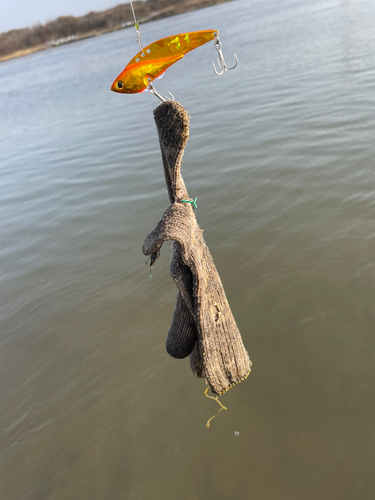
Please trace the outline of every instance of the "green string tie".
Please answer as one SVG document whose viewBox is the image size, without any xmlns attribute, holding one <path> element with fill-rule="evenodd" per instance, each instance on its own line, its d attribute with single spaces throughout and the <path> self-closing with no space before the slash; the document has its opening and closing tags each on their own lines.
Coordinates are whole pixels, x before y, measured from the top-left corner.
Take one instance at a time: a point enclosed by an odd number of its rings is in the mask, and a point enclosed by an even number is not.
<svg viewBox="0 0 375 500">
<path fill-rule="evenodd" d="M 193 200 L 181 200 L 181 202 L 189 203 L 193 205 L 196 209 L 197 207 L 197 203 L 196 205 L 197 197 Z"/>
</svg>

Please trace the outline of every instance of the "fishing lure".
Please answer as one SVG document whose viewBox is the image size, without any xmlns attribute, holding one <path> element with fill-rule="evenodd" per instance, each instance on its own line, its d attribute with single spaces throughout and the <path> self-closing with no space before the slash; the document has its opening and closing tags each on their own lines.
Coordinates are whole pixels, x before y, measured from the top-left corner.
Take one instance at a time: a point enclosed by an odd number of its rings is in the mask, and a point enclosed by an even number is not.
<svg viewBox="0 0 375 500">
<path fill-rule="evenodd" d="M 221 44 L 218 30 L 207 30 L 191 32 L 175 35 L 164 38 L 152 43 L 146 47 L 143 47 L 140 35 L 138 22 L 136 20 L 132 4 L 131 3 L 137 34 L 137 40 L 141 49 L 133 58 L 112 84 L 111 90 L 115 92 L 128 94 L 144 92 L 145 91 L 154 93 L 161 101 L 166 100 L 158 94 L 155 89 L 152 82 L 157 78 L 161 78 L 169 67 L 181 59 L 187 53 L 212 40 L 215 40 L 215 47 L 218 52 L 219 71 L 217 71 L 214 64 L 214 70 L 217 75 L 221 74 L 236 67 L 238 62 L 237 56 L 234 54 L 236 62 L 234 66 L 230 69 L 226 64 L 221 49 Z"/>
</svg>

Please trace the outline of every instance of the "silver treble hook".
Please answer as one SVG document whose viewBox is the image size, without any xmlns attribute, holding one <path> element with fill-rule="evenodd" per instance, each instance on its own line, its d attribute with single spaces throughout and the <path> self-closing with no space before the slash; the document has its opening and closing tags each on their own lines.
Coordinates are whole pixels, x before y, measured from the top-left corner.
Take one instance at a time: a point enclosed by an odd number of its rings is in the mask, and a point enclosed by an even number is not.
<svg viewBox="0 0 375 500">
<path fill-rule="evenodd" d="M 166 92 L 172 97 L 170 98 L 168 97 L 164 98 L 158 93 L 152 83 L 151 78 L 148 78 L 148 82 L 149 82 L 146 90 L 151 93 L 152 93 L 157 97 L 163 102 L 167 100 L 175 100 L 173 94 L 168 91 Z"/>
<path fill-rule="evenodd" d="M 217 58 L 218 66 L 221 71 L 217 71 L 214 62 L 213 64 L 214 72 L 219 76 L 223 74 L 226 71 L 234 69 L 237 65 L 238 63 L 238 59 L 235 53 L 234 55 L 236 63 L 233 67 L 228 67 L 225 62 L 224 57 L 222 53 L 221 47 L 221 43 L 219 39 L 218 33 L 214 33 L 215 40 L 214 47 L 218 52 L 219 58 Z"/>
</svg>

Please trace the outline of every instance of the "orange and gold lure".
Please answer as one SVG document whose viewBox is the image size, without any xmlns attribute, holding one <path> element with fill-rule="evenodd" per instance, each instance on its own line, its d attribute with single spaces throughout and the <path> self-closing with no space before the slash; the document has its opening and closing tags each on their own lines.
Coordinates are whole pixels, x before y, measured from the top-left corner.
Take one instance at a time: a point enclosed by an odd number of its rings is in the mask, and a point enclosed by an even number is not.
<svg viewBox="0 0 375 500">
<path fill-rule="evenodd" d="M 164 38 L 152 43 L 136 54 L 112 84 L 111 90 L 120 93 L 137 93 L 145 91 L 154 79 L 161 77 L 169 67 L 182 58 L 185 54 L 210 41 L 215 39 L 215 35 L 218 36 L 219 32 L 216 30 L 204 30 L 180 34 Z"/>
</svg>

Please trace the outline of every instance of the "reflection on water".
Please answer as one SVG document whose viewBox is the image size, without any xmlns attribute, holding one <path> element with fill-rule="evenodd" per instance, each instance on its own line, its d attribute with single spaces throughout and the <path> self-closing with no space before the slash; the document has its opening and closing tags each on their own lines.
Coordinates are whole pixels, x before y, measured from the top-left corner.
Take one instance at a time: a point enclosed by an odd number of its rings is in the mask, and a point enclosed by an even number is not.
<svg viewBox="0 0 375 500">
<path fill-rule="evenodd" d="M 168 88 L 191 114 L 191 135 L 184 158 L 183 173 L 191 196 L 198 196 L 198 217 L 253 363 L 251 376 L 221 399 L 228 409 L 205 427 L 214 410 L 204 395 L 204 383 L 192 377 L 188 360 L 174 360 L 165 353 L 164 343 L 175 301 L 175 288 L 168 272 L 170 246 L 166 245 L 150 279 L 141 248 L 145 235 L 153 228 L 168 204 L 152 111 L 158 101 L 151 95 L 121 96 L 109 91 L 110 84 L 137 50 L 133 30 L 125 30 L 0 64 L 0 215 L 0 497 L 5 500 L 80 499 L 249 499 L 333 499 L 372 498 L 375 492 L 373 476 L 375 426 L 374 301 L 375 205 L 373 96 L 375 91 L 375 6 L 370 0 L 258 1 L 242 0 L 143 25 L 145 43 L 169 34 L 209 28 L 219 29 L 226 58 L 237 52 L 239 67 L 217 79 L 211 67 L 217 51 L 209 44 L 191 53 L 170 69 L 157 87 L 162 94 Z"/>
</svg>

